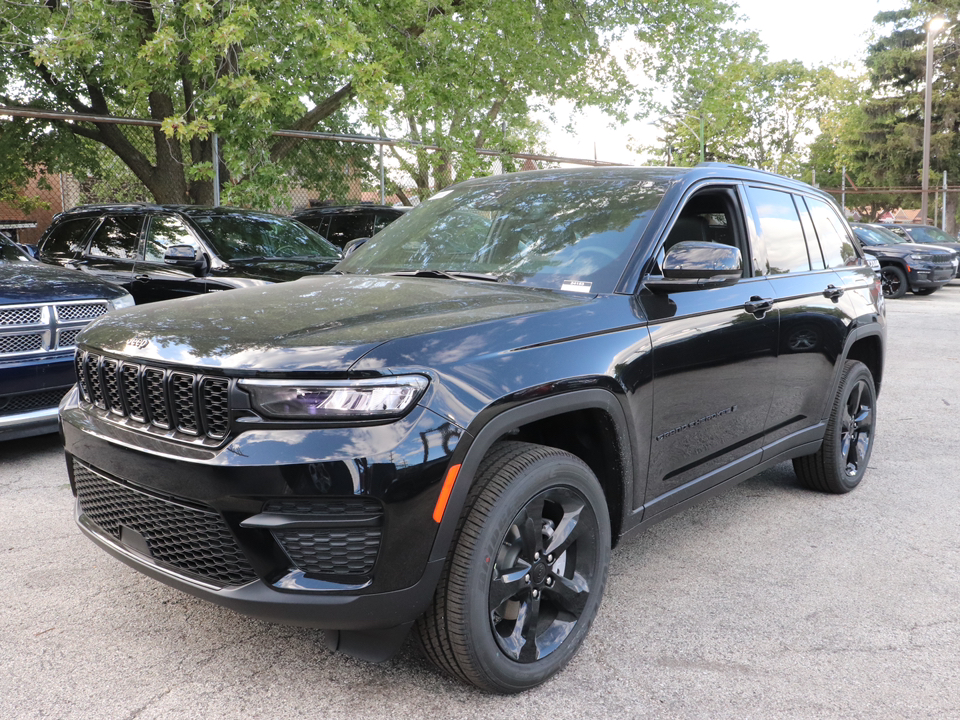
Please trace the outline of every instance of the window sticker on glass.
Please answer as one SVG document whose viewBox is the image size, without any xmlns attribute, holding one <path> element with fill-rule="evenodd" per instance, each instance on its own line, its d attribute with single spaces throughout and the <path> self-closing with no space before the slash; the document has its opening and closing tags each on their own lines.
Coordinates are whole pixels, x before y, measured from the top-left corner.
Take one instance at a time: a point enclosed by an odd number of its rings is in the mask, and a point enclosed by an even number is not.
<svg viewBox="0 0 960 720">
<path fill-rule="evenodd" d="M 592 282 L 576 281 L 565 281 L 561 286 L 561 291 L 566 291 L 584 293 L 590 293 L 592 285 Z"/>
</svg>

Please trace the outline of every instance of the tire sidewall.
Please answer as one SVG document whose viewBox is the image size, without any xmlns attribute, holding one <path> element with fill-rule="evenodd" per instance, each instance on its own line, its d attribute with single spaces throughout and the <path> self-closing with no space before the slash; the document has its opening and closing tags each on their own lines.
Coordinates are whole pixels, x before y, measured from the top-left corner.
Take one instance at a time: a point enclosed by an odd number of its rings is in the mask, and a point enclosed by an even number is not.
<svg viewBox="0 0 960 720">
<path fill-rule="evenodd" d="M 872 376 L 868 369 L 865 365 L 858 363 L 848 372 L 838 397 L 838 403 L 835 409 L 835 417 L 832 426 L 829 440 L 832 444 L 833 450 L 834 471 L 841 485 L 847 490 L 851 490 L 859 484 L 864 476 L 872 453 L 876 438 L 876 392 Z M 871 401 L 872 423 L 870 431 L 870 438 L 865 456 L 861 462 L 858 472 L 854 477 L 846 474 L 846 460 L 841 451 L 842 433 L 842 425 L 841 418 L 853 388 L 861 380 L 865 380 Z"/>
<path fill-rule="evenodd" d="M 554 456 L 541 459 L 524 469 L 504 490 L 495 501 L 480 532 L 471 557 L 467 559 L 468 565 L 464 598 L 466 644 L 473 661 L 504 692 L 517 692 L 540 684 L 564 667 L 575 654 L 586 634 L 599 608 L 608 569 L 610 550 L 610 527 L 605 500 L 601 488 L 588 469 L 573 460 Z M 495 640 L 489 618 L 488 600 L 495 559 L 508 530 L 521 508 L 534 497 L 544 491 L 559 486 L 570 488 L 582 495 L 597 519 L 596 555 L 594 561 L 597 570 L 588 602 L 575 628 L 557 649 L 544 658 L 532 663 L 519 663 L 505 656 Z"/>
</svg>

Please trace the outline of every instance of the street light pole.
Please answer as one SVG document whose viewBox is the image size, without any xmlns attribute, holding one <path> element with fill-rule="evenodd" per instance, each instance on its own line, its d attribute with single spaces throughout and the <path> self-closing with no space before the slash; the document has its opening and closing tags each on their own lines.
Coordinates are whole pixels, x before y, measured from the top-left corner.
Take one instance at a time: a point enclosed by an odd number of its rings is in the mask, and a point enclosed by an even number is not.
<svg viewBox="0 0 960 720">
<path fill-rule="evenodd" d="M 926 54 L 926 76 L 924 114 L 923 149 L 922 184 L 921 215 L 923 224 L 927 224 L 928 218 L 928 201 L 931 133 L 932 91 L 933 57 L 933 41 L 936 35 L 946 24 L 946 20 L 941 17 L 934 17 L 927 23 Z"/>
</svg>

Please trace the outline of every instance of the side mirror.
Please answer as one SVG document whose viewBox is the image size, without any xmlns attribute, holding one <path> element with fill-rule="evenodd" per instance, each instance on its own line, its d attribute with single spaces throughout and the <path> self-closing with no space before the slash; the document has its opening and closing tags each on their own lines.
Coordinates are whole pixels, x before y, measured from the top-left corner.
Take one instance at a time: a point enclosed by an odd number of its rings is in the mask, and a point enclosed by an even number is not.
<svg viewBox="0 0 960 720">
<path fill-rule="evenodd" d="M 693 289 L 701 289 L 735 284 L 742 277 L 742 258 L 738 248 L 716 243 L 696 241 L 684 241 L 676 244 L 668 251 L 662 263 L 662 276 L 648 276 L 643 283 L 651 290 L 669 292 Z"/>
<path fill-rule="evenodd" d="M 193 245 L 186 244 L 168 246 L 163 258 L 165 263 L 179 267 L 193 270 L 195 274 L 201 274 L 206 268 L 206 258 L 205 254 L 198 255 L 197 250 Z"/>
<path fill-rule="evenodd" d="M 351 255 L 370 239 L 369 237 L 362 237 L 360 238 L 356 238 L 345 244 L 343 251 L 342 259 L 349 257 Z"/>
</svg>

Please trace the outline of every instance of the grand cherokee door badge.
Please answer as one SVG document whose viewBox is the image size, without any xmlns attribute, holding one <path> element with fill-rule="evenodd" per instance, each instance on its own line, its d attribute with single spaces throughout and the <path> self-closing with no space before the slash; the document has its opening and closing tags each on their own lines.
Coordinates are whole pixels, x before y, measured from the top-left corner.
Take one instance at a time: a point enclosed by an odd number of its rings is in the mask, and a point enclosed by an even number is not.
<svg viewBox="0 0 960 720">
<path fill-rule="evenodd" d="M 694 421 L 682 425 L 672 430 L 662 433 L 655 438 L 658 441 L 674 435 L 696 426 L 715 419 L 721 416 L 735 412 L 739 407 L 735 405 Z"/>
</svg>

